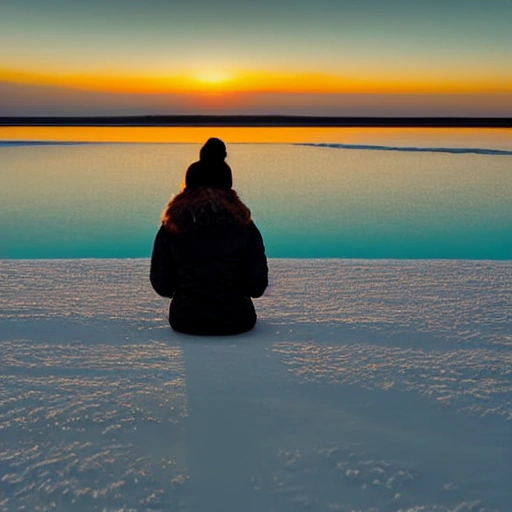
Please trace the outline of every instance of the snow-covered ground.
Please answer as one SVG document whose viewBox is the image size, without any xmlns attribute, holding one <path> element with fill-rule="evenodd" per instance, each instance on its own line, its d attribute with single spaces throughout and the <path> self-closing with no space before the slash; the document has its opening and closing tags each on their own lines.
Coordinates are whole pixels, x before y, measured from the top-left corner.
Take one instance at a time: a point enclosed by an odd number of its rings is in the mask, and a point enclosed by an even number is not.
<svg viewBox="0 0 512 512">
<path fill-rule="evenodd" d="M 512 508 L 512 262 L 458 261 L 270 260 L 272 283 L 265 297 L 256 301 L 259 319 L 256 329 L 244 335 L 222 338 L 201 338 L 173 333 L 166 322 L 167 302 L 155 295 L 148 284 L 148 259 L 120 260 L 0 260 L 0 511 L 88 510 L 243 512 L 281 511 L 404 512 L 509 512 Z"/>
</svg>

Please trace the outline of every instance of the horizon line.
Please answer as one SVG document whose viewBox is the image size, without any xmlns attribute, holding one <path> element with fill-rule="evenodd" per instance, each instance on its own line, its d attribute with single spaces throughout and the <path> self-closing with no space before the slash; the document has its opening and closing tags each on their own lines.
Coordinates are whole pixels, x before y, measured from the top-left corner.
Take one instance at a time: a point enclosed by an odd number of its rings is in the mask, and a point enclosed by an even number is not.
<svg viewBox="0 0 512 512">
<path fill-rule="evenodd" d="M 196 114 L 176 115 L 161 114 L 155 115 L 85 116 L 0 116 L 0 127 L 31 126 L 49 127 L 54 126 L 138 127 L 166 127 L 205 127 L 214 126 L 237 127 L 417 127 L 502 128 L 512 128 L 512 117 L 413 116 L 316 116 L 294 115 L 200 115 Z"/>
</svg>

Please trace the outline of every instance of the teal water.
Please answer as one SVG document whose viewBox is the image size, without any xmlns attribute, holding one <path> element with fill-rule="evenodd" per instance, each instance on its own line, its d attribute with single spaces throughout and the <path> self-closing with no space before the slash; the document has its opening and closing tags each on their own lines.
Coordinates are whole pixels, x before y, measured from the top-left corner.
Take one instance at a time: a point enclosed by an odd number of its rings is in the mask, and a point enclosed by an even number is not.
<svg viewBox="0 0 512 512">
<path fill-rule="evenodd" d="M 269 256 L 290 258 L 383 258 L 512 259 L 512 142 L 495 148 L 479 144 L 473 137 L 469 146 L 462 141 L 452 148 L 448 141 L 409 140 L 386 147 L 379 140 L 372 146 L 333 144 L 230 144 L 228 161 L 234 172 L 234 187 L 252 210 L 253 217 L 263 234 Z M 197 157 L 200 144 L 150 144 L 146 143 L 114 144 L 9 144 L 0 142 L 0 257 L 25 259 L 111 257 L 132 258 L 149 256 L 161 212 L 171 195 L 179 191 L 185 169 Z"/>
</svg>

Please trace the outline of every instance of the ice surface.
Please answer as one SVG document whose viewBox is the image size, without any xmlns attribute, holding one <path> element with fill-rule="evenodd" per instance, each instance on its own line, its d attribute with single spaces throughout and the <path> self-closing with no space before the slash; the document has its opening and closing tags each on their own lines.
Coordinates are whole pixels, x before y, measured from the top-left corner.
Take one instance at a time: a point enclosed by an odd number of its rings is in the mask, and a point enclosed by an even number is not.
<svg viewBox="0 0 512 512">
<path fill-rule="evenodd" d="M 412 146 L 389 146 L 375 145 L 353 144 L 325 143 L 309 143 L 307 144 L 300 144 L 302 145 L 316 147 L 323 147 L 339 149 L 367 150 L 390 151 L 415 152 L 447 153 L 460 154 L 468 154 L 466 153 L 484 155 L 507 156 L 512 155 L 512 151 L 508 150 L 502 150 L 486 148 L 458 147 L 434 147 Z"/>
<path fill-rule="evenodd" d="M 167 301 L 155 295 L 148 284 L 148 260 L 96 260 L 0 261 L 0 511 L 31 510 L 233 511 L 452 512 L 509 512 L 512 502 L 512 262 L 352 260 L 270 260 L 271 285 L 265 297 L 256 301 L 260 321 L 254 331 L 234 337 L 204 338 L 176 334 L 166 325 Z"/>
<path fill-rule="evenodd" d="M 432 153 L 428 148 L 477 148 L 486 148 L 512 152 L 512 130 L 503 130 L 493 136 L 479 129 L 472 138 L 459 141 L 433 134 L 420 137 L 413 132 L 402 141 L 377 138 L 370 144 L 389 147 L 402 146 L 422 148 L 422 152 L 370 150 L 343 150 L 326 147 L 280 144 L 234 144 L 229 146 L 229 163 L 233 170 L 235 188 L 249 208 L 265 240 L 267 254 L 273 257 L 298 258 L 355 258 L 512 260 L 512 188 L 511 157 L 480 154 Z M 9 259 L 149 257 L 163 208 L 171 195 L 179 191 L 187 167 L 197 156 L 200 146 L 196 144 L 49 144 L 0 148 L 0 257 Z M 27 219 L 27 204 L 37 217 Z"/>
</svg>

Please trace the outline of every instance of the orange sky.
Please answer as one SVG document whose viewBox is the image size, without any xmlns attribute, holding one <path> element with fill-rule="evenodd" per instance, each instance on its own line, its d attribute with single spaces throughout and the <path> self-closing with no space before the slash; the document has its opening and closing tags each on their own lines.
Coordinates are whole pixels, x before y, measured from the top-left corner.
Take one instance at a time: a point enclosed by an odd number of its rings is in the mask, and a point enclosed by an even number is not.
<svg viewBox="0 0 512 512">
<path fill-rule="evenodd" d="M 243 92 L 271 92 L 325 94 L 339 93 L 344 94 L 399 94 L 488 93 L 512 93 L 512 68 L 503 70 L 503 77 L 499 81 L 495 77 L 482 76 L 477 79 L 448 73 L 409 76 L 403 77 L 390 74 L 381 74 L 377 78 L 369 73 L 356 76 L 344 76 L 324 73 L 302 72 L 282 72 L 239 70 L 241 71 L 226 70 L 191 72 L 187 74 L 162 76 L 142 76 L 123 74 L 68 74 L 64 72 L 48 74 L 8 69 L 0 69 L 0 81 L 33 85 L 53 86 L 113 93 L 148 94 L 175 93 L 224 94 Z M 511 75 L 510 81 L 506 78 L 507 73 Z"/>
<path fill-rule="evenodd" d="M 431 0 L 419 3 L 408 0 L 294 0 L 293 4 L 271 0 L 186 0 L 152 0 L 148 3 L 122 0 L 75 2 L 68 0 L 4 0 L 0 20 L 0 62 L 0 115 L 87 115 L 188 114 L 411 115 L 512 115 L 512 69 L 510 53 L 512 46 L 512 2 L 503 0 L 465 0 Z"/>
</svg>

